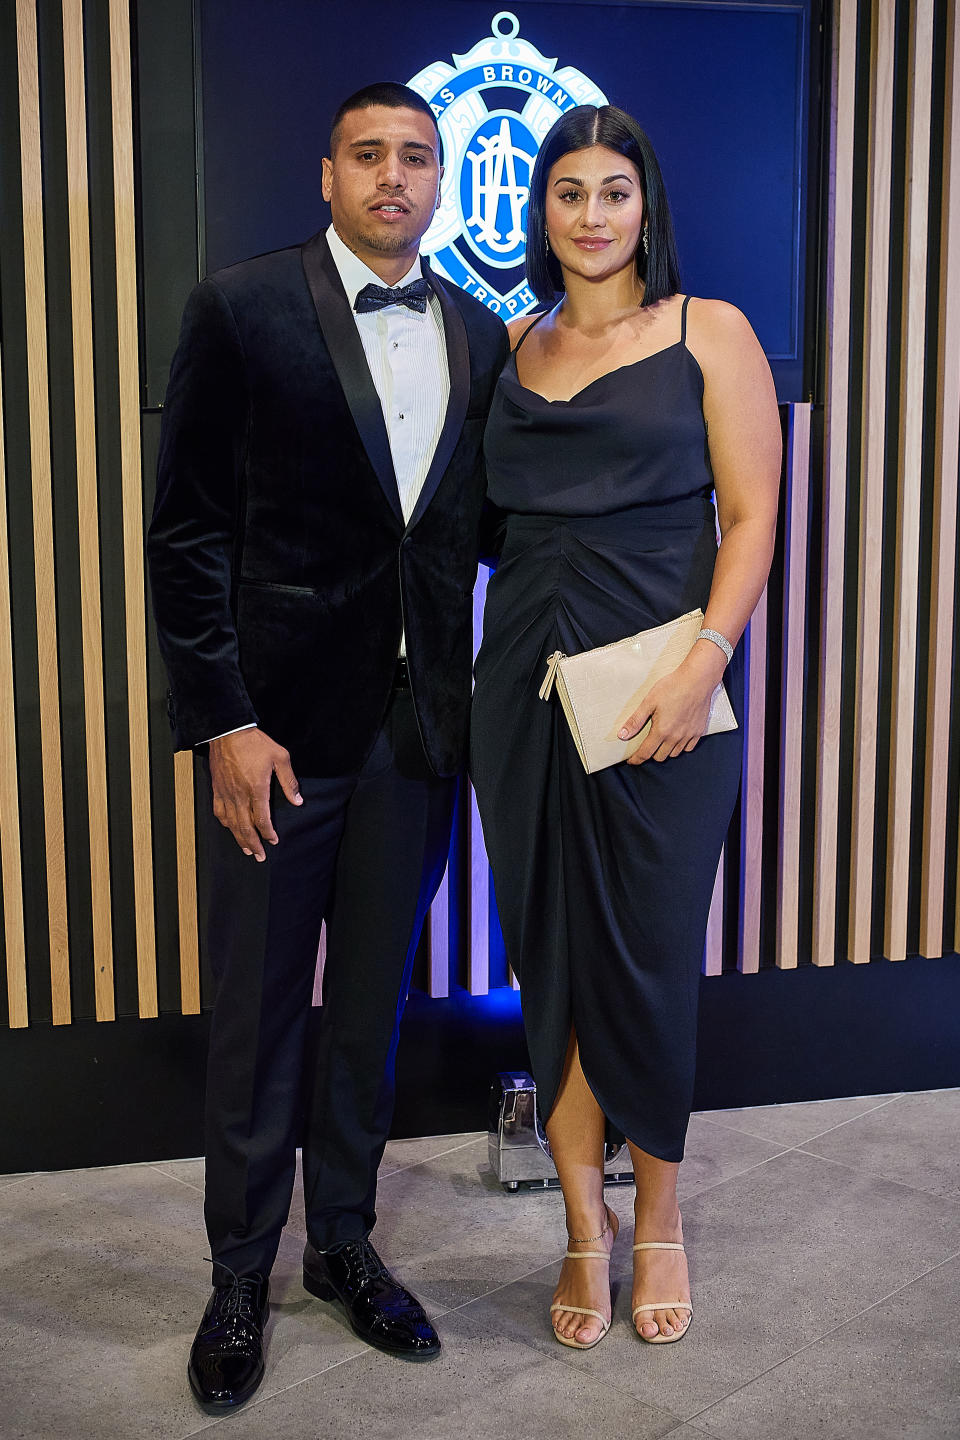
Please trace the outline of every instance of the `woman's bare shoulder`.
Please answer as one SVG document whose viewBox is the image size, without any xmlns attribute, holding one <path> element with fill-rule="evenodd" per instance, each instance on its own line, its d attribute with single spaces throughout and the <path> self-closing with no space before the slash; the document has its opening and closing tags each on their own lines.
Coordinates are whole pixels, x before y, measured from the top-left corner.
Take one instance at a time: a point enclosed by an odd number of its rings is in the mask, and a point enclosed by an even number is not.
<svg viewBox="0 0 960 1440">
<path fill-rule="evenodd" d="M 511 349 L 515 349 L 524 335 L 542 316 L 542 311 L 538 310 L 513 319 L 507 322 L 507 329 L 510 340 Z"/>
<path fill-rule="evenodd" d="M 688 296 L 687 324 L 688 334 L 697 335 L 708 341 L 720 343 L 742 343 L 755 338 L 751 325 L 744 313 L 737 306 L 723 300 Z"/>
</svg>

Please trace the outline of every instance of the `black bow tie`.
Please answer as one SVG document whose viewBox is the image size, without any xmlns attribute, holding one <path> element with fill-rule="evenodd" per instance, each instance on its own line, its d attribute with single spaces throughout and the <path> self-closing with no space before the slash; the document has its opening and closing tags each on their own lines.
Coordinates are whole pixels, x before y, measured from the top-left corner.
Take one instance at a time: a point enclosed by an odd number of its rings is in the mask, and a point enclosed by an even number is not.
<svg viewBox="0 0 960 1440">
<path fill-rule="evenodd" d="M 368 283 L 357 293 L 353 308 L 359 314 L 374 312 L 391 305 L 405 306 L 422 314 L 426 311 L 429 289 L 426 279 L 421 278 L 403 287 L 383 287 Z"/>
</svg>

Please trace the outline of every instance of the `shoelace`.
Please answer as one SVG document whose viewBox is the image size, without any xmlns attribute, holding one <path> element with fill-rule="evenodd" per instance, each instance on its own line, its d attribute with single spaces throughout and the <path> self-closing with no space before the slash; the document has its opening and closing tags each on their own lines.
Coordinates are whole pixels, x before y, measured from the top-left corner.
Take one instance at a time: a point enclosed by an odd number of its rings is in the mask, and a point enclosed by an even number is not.
<svg viewBox="0 0 960 1440">
<path fill-rule="evenodd" d="M 221 1316 L 223 1320 L 241 1319 L 259 1325 L 259 1293 L 262 1280 L 259 1275 L 239 1276 L 229 1267 L 218 1261 L 219 1268 L 227 1272 L 232 1278 L 221 1307 Z"/>
<path fill-rule="evenodd" d="M 366 1278 L 375 1279 L 383 1277 L 386 1273 L 385 1267 L 370 1245 L 359 1242 L 346 1242 L 342 1248 L 351 1264 L 361 1268 Z"/>
</svg>

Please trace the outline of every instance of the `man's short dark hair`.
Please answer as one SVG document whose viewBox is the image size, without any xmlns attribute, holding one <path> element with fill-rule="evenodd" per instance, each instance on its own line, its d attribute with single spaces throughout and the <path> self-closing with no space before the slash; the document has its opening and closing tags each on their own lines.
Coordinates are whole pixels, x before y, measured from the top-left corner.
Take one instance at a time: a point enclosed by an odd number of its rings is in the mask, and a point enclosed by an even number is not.
<svg viewBox="0 0 960 1440">
<path fill-rule="evenodd" d="M 332 120 L 330 139 L 330 156 L 334 154 L 338 140 L 338 133 L 342 121 L 348 113 L 378 106 L 394 109 L 411 109 L 427 115 L 430 119 L 437 135 L 437 147 L 442 161 L 442 145 L 435 115 L 427 101 L 408 86 L 395 82 L 378 82 L 361 88 L 341 103 Z"/>
</svg>

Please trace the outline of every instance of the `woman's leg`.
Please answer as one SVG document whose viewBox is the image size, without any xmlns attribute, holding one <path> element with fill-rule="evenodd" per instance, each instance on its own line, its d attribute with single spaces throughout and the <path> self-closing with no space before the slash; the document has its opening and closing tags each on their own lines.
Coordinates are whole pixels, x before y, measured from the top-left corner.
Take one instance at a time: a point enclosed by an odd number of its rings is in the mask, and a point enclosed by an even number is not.
<svg viewBox="0 0 960 1440">
<path fill-rule="evenodd" d="M 676 1191 L 679 1164 L 659 1160 L 628 1141 L 636 1183 L 635 1220 L 635 1242 L 658 1241 L 682 1243 L 681 1220 Z M 634 1253 L 633 1292 L 631 1307 L 649 1302 L 689 1299 L 690 1293 L 686 1257 L 682 1251 L 645 1250 Z M 668 1308 L 638 1313 L 635 1323 L 638 1333 L 648 1338 L 658 1334 L 671 1335 L 687 1326 L 690 1316 L 687 1310 Z"/>
<path fill-rule="evenodd" d="M 607 1221 L 603 1190 L 604 1116 L 585 1079 L 580 1063 L 576 1035 L 571 1031 L 558 1097 L 545 1128 L 563 1192 L 570 1251 L 611 1250 L 619 1224 L 611 1211 L 611 1223 L 601 1236 Z M 555 1331 L 586 1346 L 597 1339 L 604 1327 L 596 1317 L 584 1314 L 577 1306 L 599 1311 L 609 1319 L 611 1308 L 608 1264 L 601 1259 L 565 1260 L 552 1303 L 568 1305 L 568 1309 L 551 1313 Z"/>
</svg>

